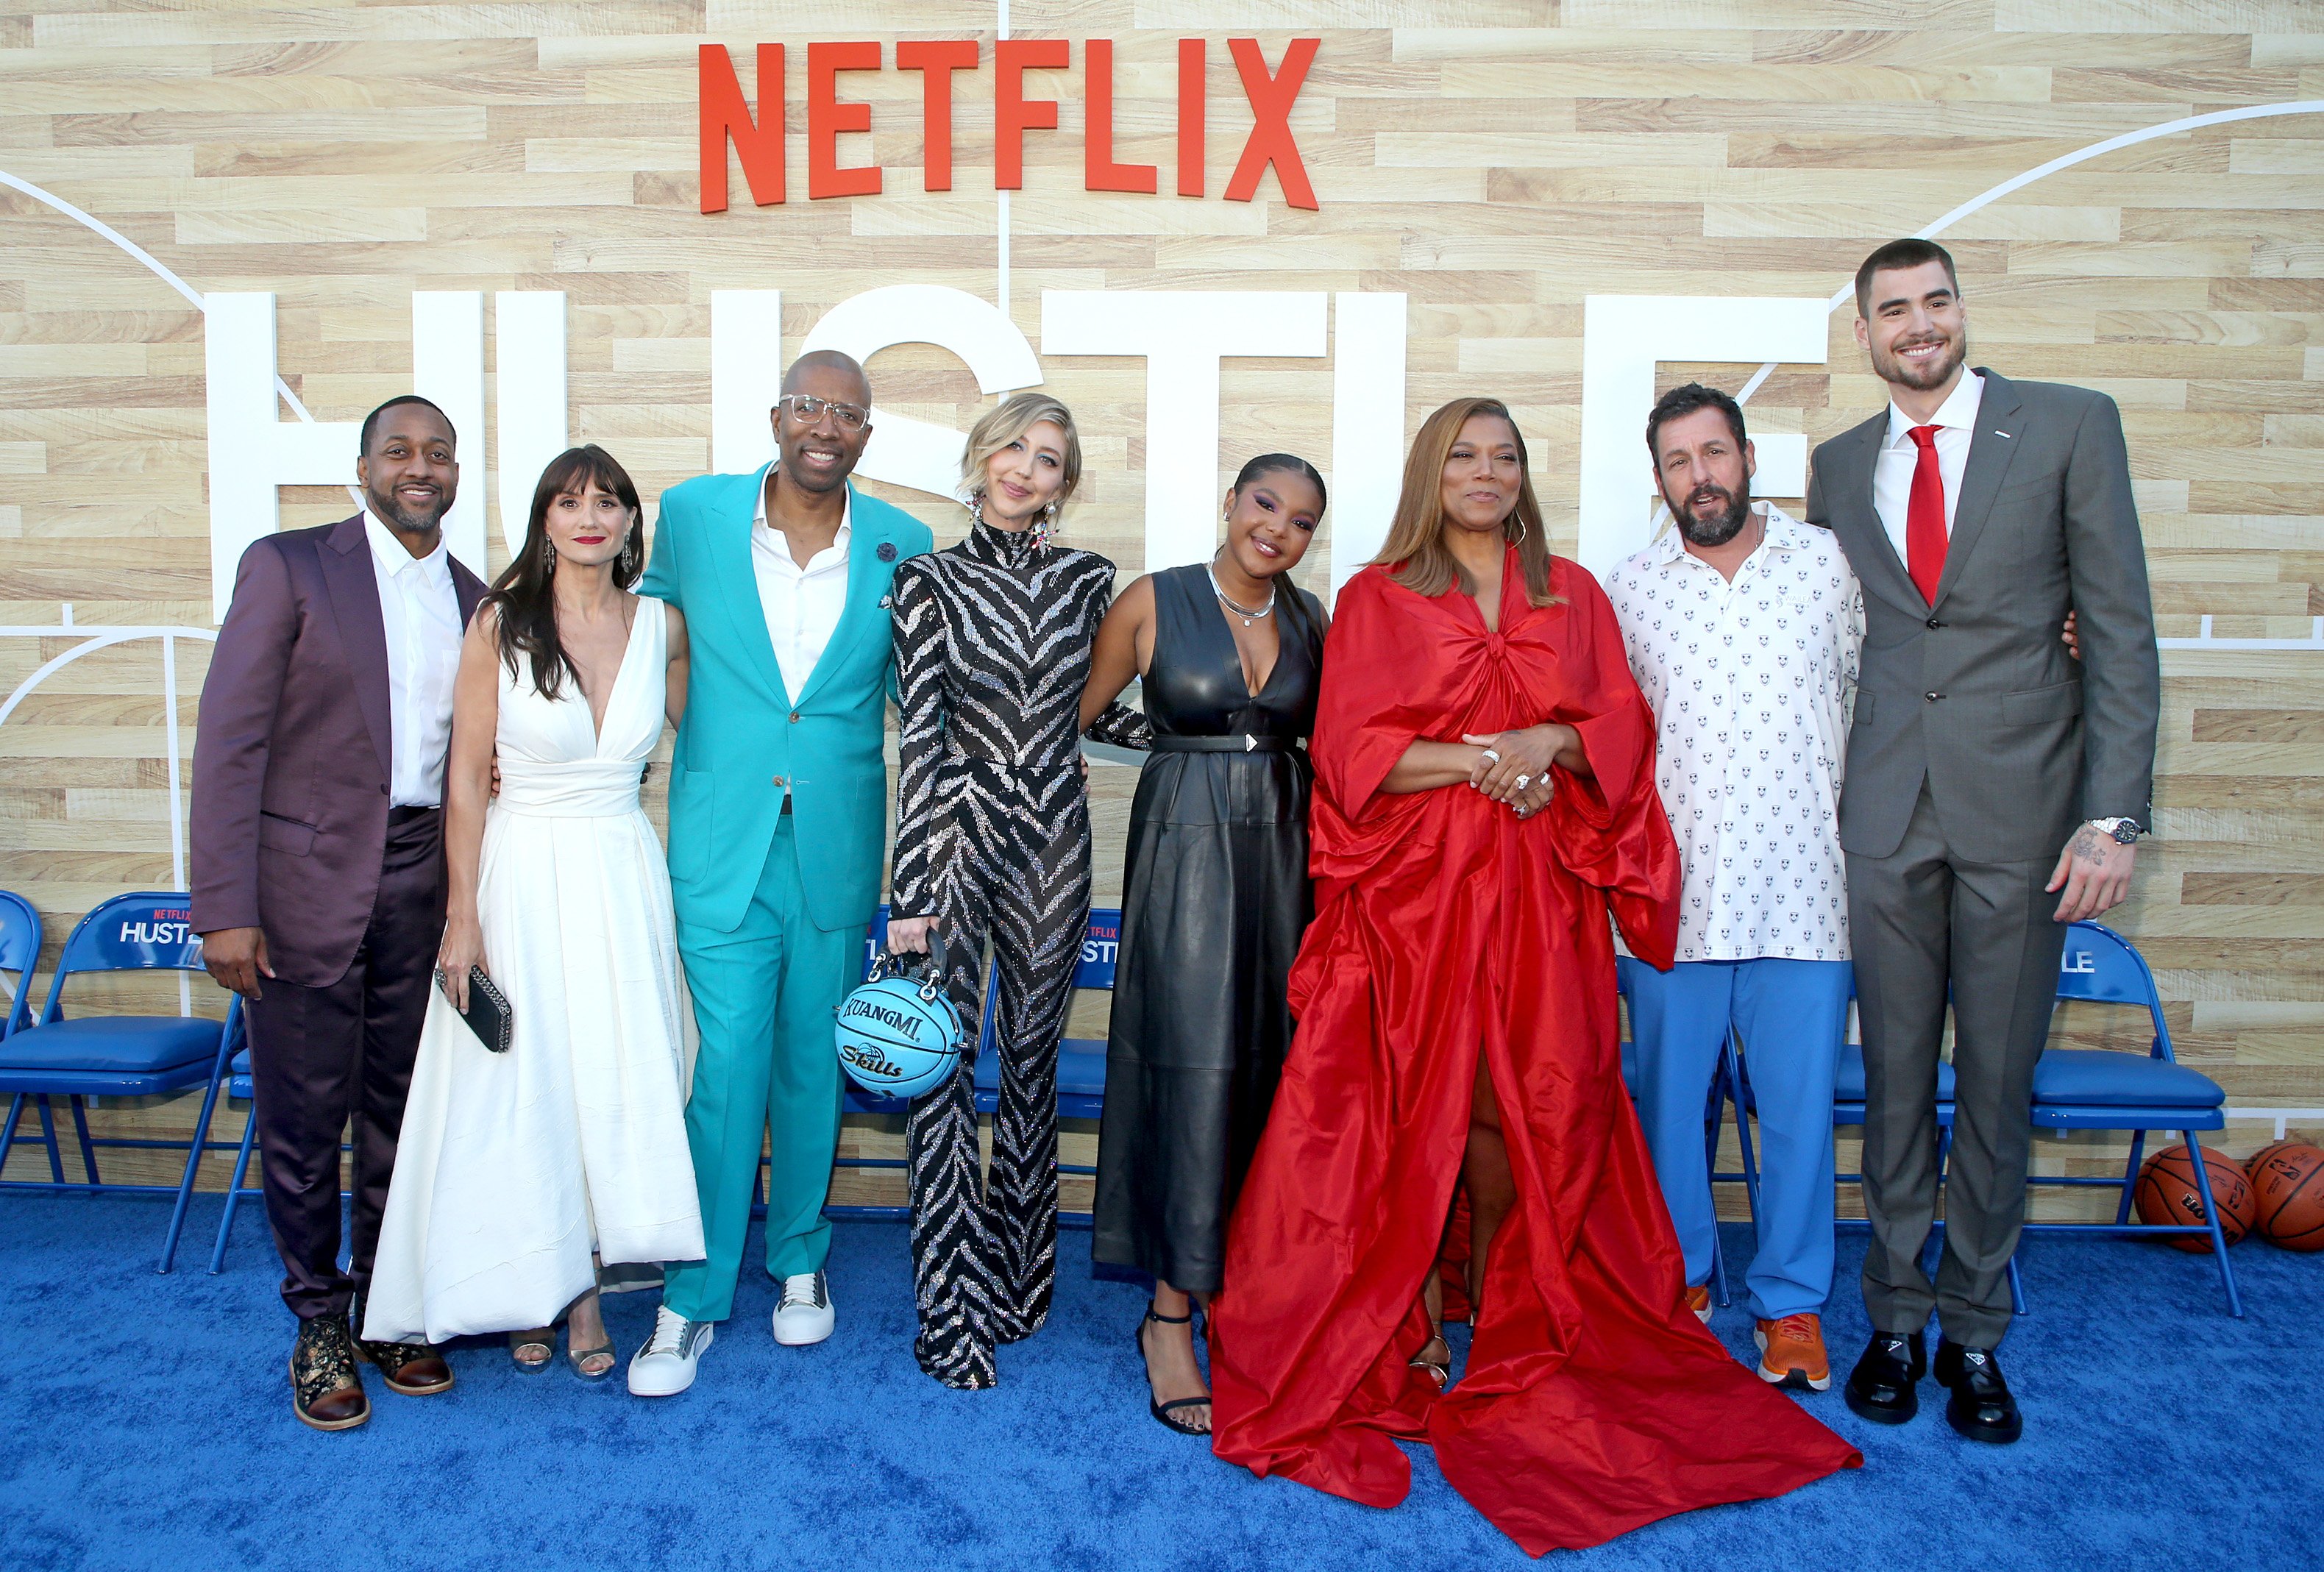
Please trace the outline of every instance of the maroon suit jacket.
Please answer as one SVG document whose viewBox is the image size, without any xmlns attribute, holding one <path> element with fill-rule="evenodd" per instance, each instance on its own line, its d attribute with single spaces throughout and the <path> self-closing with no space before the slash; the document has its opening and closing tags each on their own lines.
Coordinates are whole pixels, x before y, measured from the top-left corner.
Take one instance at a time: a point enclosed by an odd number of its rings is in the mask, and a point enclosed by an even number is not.
<svg viewBox="0 0 2324 1572">
<path fill-rule="evenodd" d="M 262 538 L 245 552 L 202 691 L 194 758 L 190 825 L 192 928 L 198 933 L 256 925 L 265 933 L 271 964 L 283 980 L 316 988 L 337 981 L 351 962 L 374 910 L 384 849 L 392 750 L 390 689 L 383 619 L 364 520 L 360 514 L 332 526 L 281 532 Z M 449 564 L 464 622 L 485 585 L 456 558 Z"/>
</svg>

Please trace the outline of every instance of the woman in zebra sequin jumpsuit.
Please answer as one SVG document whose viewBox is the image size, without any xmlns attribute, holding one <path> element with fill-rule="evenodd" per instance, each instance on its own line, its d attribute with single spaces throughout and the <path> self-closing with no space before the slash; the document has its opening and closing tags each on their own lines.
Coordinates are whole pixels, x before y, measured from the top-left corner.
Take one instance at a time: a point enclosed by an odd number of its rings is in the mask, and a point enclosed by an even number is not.
<svg viewBox="0 0 2324 1572">
<path fill-rule="evenodd" d="M 1056 400 L 1028 392 L 990 412 L 972 432 L 964 472 L 976 520 L 962 544 L 899 565 L 894 584 L 894 632 L 901 692 L 900 777 L 890 948 L 924 951 L 931 921 L 945 941 L 949 990 L 971 1034 L 956 1074 L 913 1104 L 907 1127 L 919 1366 L 947 1386 L 979 1389 L 995 1384 L 994 1344 L 1028 1338 L 1047 1317 L 1054 1274 L 1057 1207 L 1056 1062 L 1091 902 L 1091 839 L 1078 738 L 1078 706 L 1094 634 L 1111 600 L 1115 568 L 1105 557 L 1050 544 L 1047 533 L 1078 479 L 1081 452 L 1070 413 Z M 981 1185 L 973 1073 L 984 944 L 990 938 L 1000 979 L 996 1034 L 1001 1071 L 990 1181 Z M 1133 731 L 1140 719 L 1118 709 L 1093 731 Z"/>
</svg>

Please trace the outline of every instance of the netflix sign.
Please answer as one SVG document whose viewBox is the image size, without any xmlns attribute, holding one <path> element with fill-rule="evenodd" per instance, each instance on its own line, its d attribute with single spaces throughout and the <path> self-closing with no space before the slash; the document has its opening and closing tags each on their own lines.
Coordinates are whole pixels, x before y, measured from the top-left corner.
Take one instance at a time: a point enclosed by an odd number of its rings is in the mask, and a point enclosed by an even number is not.
<svg viewBox="0 0 2324 1572">
<path fill-rule="evenodd" d="M 906 41 L 896 44 L 892 69 L 921 74 L 925 190 L 952 190 L 954 78 L 960 73 L 991 69 L 995 188 L 1021 189 L 1025 134 L 1059 127 L 1059 102 L 1026 96 L 1026 72 L 1072 70 L 1074 46 L 1063 39 L 1004 39 L 995 43 L 989 61 L 974 40 Z M 761 43 L 756 49 L 755 114 L 726 46 L 705 43 L 697 55 L 701 207 L 706 215 L 730 207 L 728 146 L 732 145 L 756 206 L 784 204 L 790 191 L 784 128 L 790 91 L 784 43 Z M 1318 207 L 1288 120 L 1320 44 L 1316 38 L 1294 39 L 1271 70 L 1256 40 L 1238 38 L 1227 44 L 1255 123 L 1222 193 L 1227 200 L 1250 202 L 1270 165 L 1290 206 L 1313 210 Z M 839 164 L 838 135 L 871 131 L 871 104 L 842 98 L 846 75 L 890 69 L 881 42 L 816 41 L 806 45 L 807 195 L 810 200 L 881 194 L 886 172 L 878 165 Z M 1160 188 L 1158 166 L 1119 162 L 1114 156 L 1113 43 L 1091 38 L 1080 49 L 1085 120 L 1084 177 L 1086 190 L 1153 194 Z M 1207 97 L 1205 40 L 1179 40 L 1175 191 L 1182 197 L 1204 198 Z"/>
</svg>

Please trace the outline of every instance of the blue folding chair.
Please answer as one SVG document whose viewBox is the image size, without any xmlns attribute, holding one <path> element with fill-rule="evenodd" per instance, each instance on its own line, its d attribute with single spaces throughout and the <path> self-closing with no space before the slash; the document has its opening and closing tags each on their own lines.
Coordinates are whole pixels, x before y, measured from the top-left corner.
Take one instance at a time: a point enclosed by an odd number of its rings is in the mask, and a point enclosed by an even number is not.
<svg viewBox="0 0 2324 1572">
<path fill-rule="evenodd" d="M 6 1010 L 0 1016 L 0 1041 L 32 1024 L 30 998 L 33 974 L 42 941 L 42 925 L 37 911 L 25 898 L 12 892 L 0 889 L 0 973 L 14 973 L 14 982 L 0 975 L 0 989 L 6 992 Z"/>
<path fill-rule="evenodd" d="M 1757 1111 L 1748 1075 L 1749 1048 L 1731 1034 L 1728 1049 L 1734 1066 L 1728 1083 L 1735 1093 L 1742 1172 L 1715 1175 L 1719 1180 L 1744 1182 L 1756 1224 L 1758 1176 L 1749 1123 Z M 1865 1061 L 1861 1042 L 1843 1042 L 1834 1069 L 1833 1126 L 1863 1126 L 1868 1093 Z M 1937 1172 L 1939 1187 L 1944 1183 L 1953 1136 L 1956 1073 L 1950 1061 L 1938 1060 L 1935 1113 L 1938 1128 Z M 1933 1276 L 1945 1224 L 1941 1217 L 1932 1221 L 1923 1268 Z M 2006 1271 L 2015 1314 L 2025 1314 L 2026 1309 L 2018 1267 L 2013 1258 Z M 1852 1231 L 1869 1227 L 1868 1219 L 1840 1218 L 1835 1227 Z M 1836 1172 L 1835 1184 L 1862 1184 L 1862 1173 Z M 1852 978 L 1849 999 L 1857 997 Z"/>
<path fill-rule="evenodd" d="M 2147 964 L 2128 940 L 2099 924 L 2079 921 L 2067 933 L 2056 997 L 2062 1000 L 2144 1007 L 2153 1033 L 2145 1055 L 2103 1049 L 2049 1048 L 2035 1067 L 2030 1118 L 2036 1128 L 2127 1130 L 2134 1135 L 2122 1176 L 2034 1175 L 2028 1182 L 2052 1185 L 2116 1188 L 2119 1195 L 2114 1223 L 2026 1223 L 2026 1234 L 2080 1234 L 2119 1237 L 2201 1235 L 2209 1240 L 2232 1317 L 2243 1317 L 2240 1299 L 2202 1156 L 2199 1131 L 2224 1128 L 2224 1091 L 2211 1078 L 2177 1063 L 2158 990 Z M 2189 1145 L 2205 1221 L 2200 1225 L 2134 1224 L 2129 1217 L 2146 1133 L 2152 1129 L 2178 1130 Z"/>
<path fill-rule="evenodd" d="M 1745 1142 L 1744 1161 L 1750 1167 L 1748 1130 L 1743 1126 L 1740 1095 L 1732 1091 L 1739 1074 L 1732 1033 L 1723 1046 L 1709 1092 L 1705 1118 L 1706 1157 L 1715 1197 L 1717 1184 L 1745 1177 L 1716 1171 L 1717 1149 L 1727 1102 L 1732 1095 L 1737 1103 L 1738 1129 Z M 1723 1241 L 1714 1226 L 1710 1282 L 1715 1301 L 1722 1309 L 1730 1303 L 1723 1256 Z M 1638 1080 L 1637 1047 L 1633 1038 L 1626 1037 L 1619 1043 L 1622 1076 L 1633 1103 L 1637 1100 Z M 1630 992 L 1631 968 L 1646 964 L 1628 956 L 1617 956 L 1618 993 L 1627 1005 Z M 1746 1189 L 1756 1228 L 1756 1181 Z"/>
<path fill-rule="evenodd" d="M 110 898 L 85 916 L 68 937 L 40 1020 L 0 1039 L 0 1090 L 14 1094 L 5 1126 L 0 1127 L 0 1169 L 15 1137 L 27 1097 L 38 1101 L 51 1173 L 51 1181 L 8 1181 L 0 1188 L 76 1193 L 102 1192 L 175 1195 L 179 1200 L 164 1249 L 173 1246 L 184 1209 L 186 1186 L 106 1182 L 100 1178 L 97 1147 L 189 1149 L 190 1163 L 201 1149 L 212 1098 L 208 1098 L 193 1142 L 91 1136 L 86 1118 L 86 1098 L 162 1096 L 216 1080 L 243 1033 L 238 997 L 230 999 L 226 1018 L 134 1016 L 65 1016 L 60 1002 L 68 978 L 93 973 L 161 970 L 202 971 L 200 941 L 189 928 L 187 895 L 139 891 Z M 56 1095 L 69 1098 L 86 1181 L 73 1185 L 65 1180 L 50 1102 Z"/>
</svg>

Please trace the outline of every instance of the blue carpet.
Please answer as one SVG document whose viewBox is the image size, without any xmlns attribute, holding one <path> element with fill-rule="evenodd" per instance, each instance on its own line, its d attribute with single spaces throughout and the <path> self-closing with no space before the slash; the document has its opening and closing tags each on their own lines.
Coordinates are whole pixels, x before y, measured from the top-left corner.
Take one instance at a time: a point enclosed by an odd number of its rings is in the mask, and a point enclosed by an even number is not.
<svg viewBox="0 0 2324 1572">
<path fill-rule="evenodd" d="M 374 1392 L 374 1419 L 352 1434 L 315 1434 L 290 1416 L 284 1369 L 290 1333 L 259 1217 L 243 1221 L 223 1276 L 200 1270 L 218 1202 L 197 1204 L 189 1231 L 190 1263 L 168 1278 L 151 1270 L 166 1211 L 141 1199 L 9 1196 L 0 1219 L 0 1566 L 31 1567 L 689 1568 L 1524 1567 L 1526 1558 L 1467 1508 L 1420 1450 L 1406 1505 L 1379 1512 L 1231 1468 L 1147 1418 L 1130 1335 L 1142 1290 L 1091 1274 L 1085 1234 L 1066 1234 L 1056 1312 L 1034 1340 L 1003 1350 L 999 1390 L 954 1394 L 919 1375 L 909 1356 L 910 1284 L 901 1226 L 840 1225 L 831 1268 L 840 1334 L 812 1350 L 777 1349 L 766 1330 L 772 1292 L 752 1271 L 693 1393 L 654 1404 L 554 1371 L 521 1376 L 492 1341 L 455 1347 L 456 1390 L 420 1401 Z M 1782 1499 L 1689 1513 L 1565 1561 L 1591 1569 L 2123 1567 L 2150 1562 L 2284 1568 L 2324 1564 L 2316 1396 L 2324 1387 L 2318 1292 L 2324 1262 L 2247 1245 L 2236 1250 L 2250 1319 L 2227 1320 L 2209 1264 L 2144 1244 L 2040 1240 L 2023 1257 L 2034 1312 L 2010 1337 L 2006 1362 L 2027 1411 L 2028 1438 L 2014 1448 L 1978 1448 L 1950 1434 L 1924 1385 L 1922 1419 L 1897 1431 L 1858 1422 L 1834 1391 L 1805 1401 L 1864 1451 L 1868 1465 Z M 1844 1237 L 1831 1340 L 1842 1373 L 1868 1334 L 1853 1289 L 1861 1236 Z M 608 1319 L 625 1356 L 651 1322 L 650 1292 L 610 1300 Z M 1743 1356 L 1751 1327 L 1739 1302 L 1713 1324 Z M 1729 1227 L 1730 1259 L 1748 1254 L 1748 1229 Z"/>
</svg>

